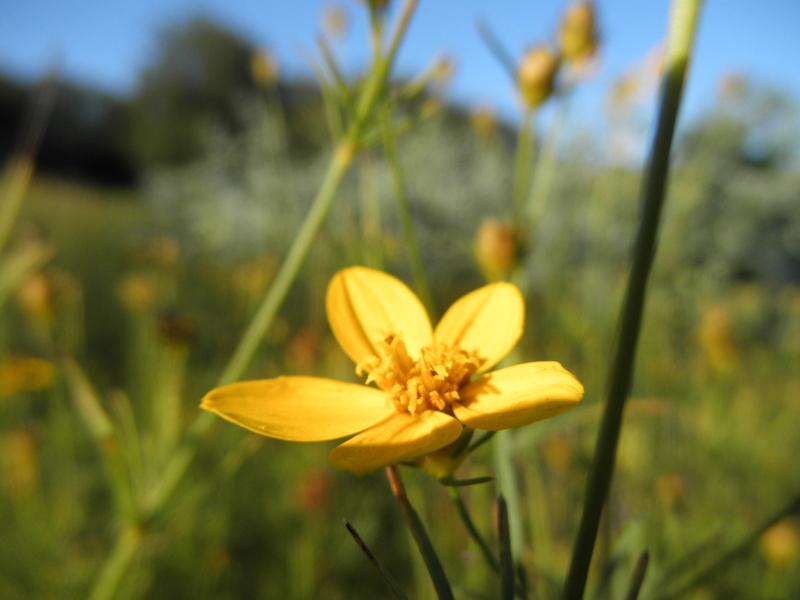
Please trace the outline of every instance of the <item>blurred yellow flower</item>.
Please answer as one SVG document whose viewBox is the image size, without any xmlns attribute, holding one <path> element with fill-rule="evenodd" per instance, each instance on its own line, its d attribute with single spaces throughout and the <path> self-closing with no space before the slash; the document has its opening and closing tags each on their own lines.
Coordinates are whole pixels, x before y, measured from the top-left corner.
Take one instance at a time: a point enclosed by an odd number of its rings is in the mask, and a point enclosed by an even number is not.
<svg viewBox="0 0 800 600">
<path fill-rule="evenodd" d="M 23 391 L 39 391 L 51 387 L 55 381 L 55 368 L 52 363 L 46 360 L 32 357 L 10 357 L 0 361 L 0 399 L 12 396 Z"/>
<path fill-rule="evenodd" d="M 796 519 L 785 518 L 766 530 L 759 539 L 760 551 L 767 562 L 773 569 L 785 569 L 792 565 L 796 559 L 800 550 L 800 528 Z"/>
<path fill-rule="evenodd" d="M 376 383 L 378 388 L 313 377 L 290 377 L 237 383 L 210 391 L 200 406 L 250 430 L 275 438 L 296 441 L 323 441 L 359 434 L 335 448 L 329 455 L 329 463 L 360 475 L 389 465 L 421 458 L 457 440 L 465 426 L 488 430 L 502 430 L 549 418 L 570 408 L 582 398 L 583 386 L 557 362 L 535 362 L 502 369 L 471 379 L 494 367 L 516 344 L 523 330 L 524 304 L 518 288 L 506 283 L 490 284 L 463 297 L 450 308 L 434 331 L 419 299 L 399 280 L 382 272 L 356 266 L 337 273 L 329 284 L 326 303 L 329 322 L 339 344 L 357 365 L 356 373 L 367 374 L 366 383 Z"/>
<path fill-rule="evenodd" d="M 347 33 L 348 25 L 348 18 L 346 10 L 341 4 L 335 3 L 327 5 L 323 11 L 322 18 L 323 29 L 332 39 L 343 39 Z"/>
<path fill-rule="evenodd" d="M 470 123 L 477 136 L 483 139 L 491 139 L 497 131 L 498 127 L 496 116 L 494 111 L 490 106 L 479 106 L 473 108 L 470 117 Z"/>
<path fill-rule="evenodd" d="M 251 75 L 254 82 L 259 86 L 266 89 L 272 88 L 278 81 L 280 66 L 276 55 L 268 49 L 262 49 L 251 56 Z"/>
<path fill-rule="evenodd" d="M 593 3 L 588 1 L 574 2 L 566 9 L 559 32 L 559 39 L 562 57 L 567 61 L 573 61 L 580 62 L 590 57 L 596 52 L 598 44 L 598 33 L 596 27 L 596 17 Z"/>
<path fill-rule="evenodd" d="M 507 277 L 516 265 L 521 249 L 520 237 L 517 228 L 509 223 L 505 223 L 495 218 L 486 218 L 480 224 L 474 244 L 474 252 L 481 271 L 488 281 L 498 281 Z"/>
<path fill-rule="evenodd" d="M 517 76 L 517 83 L 524 101 L 529 108 L 535 108 L 547 99 L 554 92 L 555 80 L 560 64 L 560 58 L 544 45 L 538 45 L 526 52 L 519 66 Z"/>
</svg>

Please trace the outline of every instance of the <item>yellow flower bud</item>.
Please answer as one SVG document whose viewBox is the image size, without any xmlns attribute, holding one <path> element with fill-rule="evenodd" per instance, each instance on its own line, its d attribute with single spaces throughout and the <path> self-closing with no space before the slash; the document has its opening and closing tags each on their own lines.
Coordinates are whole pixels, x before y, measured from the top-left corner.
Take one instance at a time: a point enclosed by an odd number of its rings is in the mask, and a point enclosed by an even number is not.
<svg viewBox="0 0 800 600">
<path fill-rule="evenodd" d="M 279 64 L 275 55 L 270 50 L 262 49 L 261 51 L 254 53 L 251 59 L 251 75 L 254 82 L 259 86 L 266 89 L 271 88 L 277 83 L 279 74 Z"/>
<path fill-rule="evenodd" d="M 334 39 L 343 39 L 347 33 L 348 25 L 348 19 L 347 14 L 343 6 L 337 3 L 334 3 L 327 6 L 324 10 L 322 17 L 323 28 L 328 35 Z"/>
<path fill-rule="evenodd" d="M 582 61 L 595 53 L 598 45 L 598 34 L 596 28 L 596 18 L 593 3 L 589 1 L 573 2 L 565 12 L 559 33 L 559 39 L 562 57 L 567 61 Z"/>
<path fill-rule="evenodd" d="M 554 92 L 554 82 L 560 63 L 560 59 L 547 46 L 539 45 L 526 52 L 521 62 L 518 71 L 518 85 L 524 101 L 529 108 L 535 108 L 547 99 Z"/>
<path fill-rule="evenodd" d="M 516 228 L 512 225 L 493 218 L 488 218 L 483 220 L 477 233 L 474 249 L 477 261 L 482 272 L 488 281 L 498 281 L 506 278 L 515 266 L 517 261 L 520 249 L 519 237 Z"/>
<path fill-rule="evenodd" d="M 473 109 L 470 118 L 470 122 L 473 130 L 477 136 L 483 139 L 489 139 L 493 137 L 497 130 L 497 120 L 494 112 L 490 107 L 478 106 Z"/>
</svg>

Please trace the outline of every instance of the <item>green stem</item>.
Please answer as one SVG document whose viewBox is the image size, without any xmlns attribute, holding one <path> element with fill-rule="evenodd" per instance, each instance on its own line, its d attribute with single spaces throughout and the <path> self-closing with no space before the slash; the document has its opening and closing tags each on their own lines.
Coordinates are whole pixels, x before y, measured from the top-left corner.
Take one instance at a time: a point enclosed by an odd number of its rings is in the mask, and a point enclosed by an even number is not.
<svg viewBox="0 0 800 600">
<path fill-rule="evenodd" d="M 433 321 L 437 321 L 437 315 L 423 264 L 415 231 L 406 188 L 398 155 L 395 135 L 388 107 L 385 107 L 381 114 L 381 119 L 385 152 L 392 176 L 392 181 L 404 235 L 406 248 L 411 268 L 416 291 Z"/>
<path fill-rule="evenodd" d="M 386 468 L 392 490 L 399 503 L 410 530 L 425 563 L 439 600 L 455 600 L 443 568 L 422 522 L 418 514 L 411 504 L 407 496 L 406 491 L 398 470 L 397 466 L 390 466 Z"/>
<path fill-rule="evenodd" d="M 381 576 L 390 588 L 398 600 L 408 600 L 408 598 L 388 571 L 375 556 L 354 528 L 348 521 L 344 520 L 344 523 L 348 531 L 369 560 L 378 571 Z"/>
<path fill-rule="evenodd" d="M 497 473 L 497 492 L 505 497 L 508 508 L 512 554 L 518 558 L 522 556 L 524 539 L 525 539 L 519 488 L 515 469 L 513 435 L 513 430 L 504 430 L 496 432 L 494 447 L 494 460 Z"/>
<path fill-rule="evenodd" d="M 649 562 L 649 550 L 644 550 L 639 557 L 633 571 L 629 588 L 624 600 L 637 600 L 646 574 Z"/>
<path fill-rule="evenodd" d="M 460 490 L 456 487 L 451 487 L 447 488 L 451 498 L 456 507 L 458 514 L 469 534 L 480 549 L 486 561 L 495 572 L 499 572 L 499 561 L 492 550 L 475 525 L 461 496 Z"/>
<path fill-rule="evenodd" d="M 569 110 L 569 97 L 565 95 L 560 98 L 559 109 L 548 129 L 547 135 L 538 158 L 533 168 L 532 179 L 527 200 L 527 216 L 531 224 L 538 226 L 547 202 L 548 194 L 551 189 L 557 169 L 557 147 L 568 118 Z"/>
<path fill-rule="evenodd" d="M 0 252 L 5 247 L 24 198 L 32 179 L 34 171 L 34 162 L 32 157 L 21 156 L 12 160 L 0 189 Z"/>
<path fill-rule="evenodd" d="M 501 494 L 498 498 L 497 507 L 498 536 L 500 543 L 500 554 L 501 600 L 513 600 L 515 588 L 515 570 L 511 547 L 507 506 L 504 498 Z"/>
<path fill-rule="evenodd" d="M 89 595 L 89 600 L 110 600 L 114 595 L 122 578 L 133 560 L 142 537 L 141 529 L 132 525 L 123 529 L 117 539 L 115 545 L 107 559 L 99 576 Z"/>
<path fill-rule="evenodd" d="M 600 519 L 611 483 L 624 408 L 631 385 L 635 355 L 641 324 L 646 292 L 646 286 L 656 249 L 656 239 L 664 198 L 669 166 L 669 157 L 701 0 L 674 0 L 657 128 L 642 189 L 643 213 L 634 248 L 633 262 L 629 278 L 609 384 L 608 395 L 588 479 L 581 520 L 573 551 L 572 560 L 563 595 L 564 600 L 579 600 L 583 597 Z"/>
<path fill-rule="evenodd" d="M 516 223 L 521 225 L 525 216 L 525 202 L 530 184 L 534 137 L 532 130 L 532 125 L 535 113 L 535 109 L 526 109 L 520 127 L 518 138 L 515 162 L 514 185 L 512 203 Z"/>
</svg>

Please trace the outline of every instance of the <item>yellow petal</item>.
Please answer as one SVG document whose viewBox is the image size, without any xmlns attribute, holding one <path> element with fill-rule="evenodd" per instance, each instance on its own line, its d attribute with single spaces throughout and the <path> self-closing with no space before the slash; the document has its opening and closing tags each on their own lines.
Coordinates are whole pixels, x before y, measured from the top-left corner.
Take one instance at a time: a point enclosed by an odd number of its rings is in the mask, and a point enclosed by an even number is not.
<svg viewBox="0 0 800 600">
<path fill-rule="evenodd" d="M 477 352 L 480 358 L 485 360 L 478 372 L 483 372 L 491 368 L 504 358 L 517 342 L 522 334 L 524 318 L 524 301 L 518 289 L 513 285 L 506 283 L 496 283 L 483 287 L 468 294 L 460 299 L 450 307 L 437 327 L 435 333 L 437 339 L 450 345 Z"/>
<path fill-rule="evenodd" d="M 201 403 L 201 407 L 257 433 L 280 439 L 295 441 L 322 441 L 344 437 L 361 431 L 397 413 L 385 393 L 370 387 L 311 377 L 280 377 L 276 379 L 241 382 L 215 389 L 208 393 Z"/>
<path fill-rule="evenodd" d="M 329 454 L 329 462 L 336 467 L 348 470 L 358 475 L 364 475 L 385 466 L 414 459 L 443 447 L 457 439 L 463 428 L 457 420 L 442 412 L 430 410 L 414 416 L 409 413 L 396 413 L 385 421 L 365 431 L 337 447 Z"/>
<path fill-rule="evenodd" d="M 402 334 L 408 351 L 412 358 L 418 358 L 422 347 L 430 344 L 432 340 L 431 325 L 423 305 L 409 288 L 399 280 L 382 272 L 361 267 L 354 267 L 338 272 L 329 284 L 326 303 L 329 322 L 335 336 L 341 346 L 351 359 L 358 364 L 368 356 L 378 354 L 376 343 L 384 339 L 388 333 Z"/>
<path fill-rule="evenodd" d="M 518 427 L 554 416 L 574 406 L 583 396 L 584 388 L 576 378 L 556 362 L 533 362 L 499 370 L 486 375 L 460 389 L 461 401 L 453 404 L 454 415 L 464 424 L 474 428 L 494 431 Z"/>
</svg>

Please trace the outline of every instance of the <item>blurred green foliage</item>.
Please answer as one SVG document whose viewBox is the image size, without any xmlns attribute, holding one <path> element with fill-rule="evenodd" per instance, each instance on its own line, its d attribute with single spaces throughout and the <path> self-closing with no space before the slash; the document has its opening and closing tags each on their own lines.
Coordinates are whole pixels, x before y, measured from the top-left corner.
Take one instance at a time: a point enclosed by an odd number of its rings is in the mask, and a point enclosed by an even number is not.
<svg viewBox="0 0 800 600">
<path fill-rule="evenodd" d="M 65 354 L 80 360 L 119 436 L 132 490 L 146 497 L 175 437 L 193 418 L 267 288 L 312 198 L 327 159 L 321 119 L 303 91 L 295 104 L 289 84 L 267 93 L 249 81 L 252 48 L 210 22 L 199 21 L 167 33 L 135 103 L 138 157 L 150 166 L 141 190 L 125 194 L 44 177 L 35 181 L 16 231 L 18 244 L 31 237 L 49 240 L 58 250 L 52 262 L 25 281 L 0 311 L 0 594 L 11 599 L 86 597 L 119 523 L 101 459 L 60 365 Z M 645 546 L 651 549 L 651 567 L 642 598 L 661 599 L 799 492 L 795 461 L 800 445 L 800 189 L 793 103 L 756 87 L 740 88 L 685 133 L 679 145 L 619 459 L 619 469 L 599 543 L 593 598 L 622 598 L 634 560 Z M 346 517 L 406 590 L 419 599 L 434 597 L 381 473 L 363 478 L 333 471 L 324 461 L 331 444 L 295 444 L 259 438 L 220 421 L 168 508 L 140 530 L 145 542 L 121 588 L 119 598 L 388 598 L 388 592 L 340 524 Z M 555 144 L 556 166 L 540 220 L 520 238 L 528 255 L 527 324 L 519 355 L 528 360 L 558 360 L 579 377 L 588 391 L 582 405 L 558 418 L 514 431 L 513 444 L 525 507 L 526 564 L 536 598 L 556 598 L 569 560 L 636 219 L 639 172 L 610 161 L 603 141 L 569 134 Z M 484 282 L 474 254 L 476 233 L 484 219 L 509 220 L 513 158 L 506 128 L 473 127 L 464 111 L 447 107 L 399 140 L 411 207 L 438 309 Z M 410 279 L 385 158 L 378 150 L 365 153 L 343 184 L 325 228 L 249 373 L 250 378 L 305 373 L 355 381 L 354 367 L 336 345 L 325 322 L 324 296 L 328 279 L 340 268 L 381 255 L 388 271 Z M 730 568 L 717 570 L 681 597 L 696 599 L 794 598 L 800 595 L 800 526 L 797 515 L 778 524 Z M 459 523 L 444 489 L 419 473 L 408 472 L 408 485 L 460 597 L 490 597 L 498 583 Z M 464 490 L 478 526 L 495 544 L 492 483 Z M 462 478 L 492 474 L 489 444 L 458 472 Z M 374 195 L 381 235 L 365 238 L 363 195 Z M 58 374 L 51 382 L 39 363 L 21 379 L 19 356 L 49 360 Z"/>
</svg>

